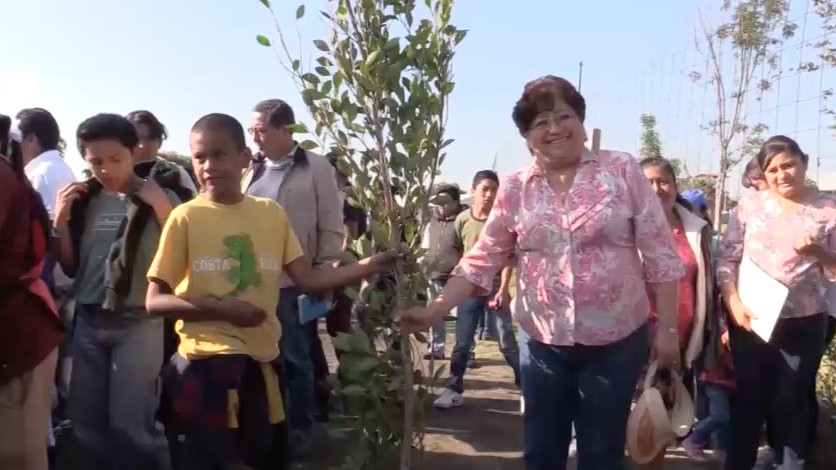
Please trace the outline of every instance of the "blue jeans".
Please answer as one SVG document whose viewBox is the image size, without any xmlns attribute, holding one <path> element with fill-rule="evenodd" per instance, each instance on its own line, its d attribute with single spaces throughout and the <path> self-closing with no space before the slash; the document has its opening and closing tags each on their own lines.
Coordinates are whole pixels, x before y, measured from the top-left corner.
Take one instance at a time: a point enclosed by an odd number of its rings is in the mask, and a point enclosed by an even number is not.
<svg viewBox="0 0 836 470">
<path fill-rule="evenodd" d="M 477 327 L 478 336 L 479 340 L 484 340 L 487 338 L 493 339 L 497 337 L 496 326 L 496 312 L 488 308 L 480 318 Z"/>
<path fill-rule="evenodd" d="M 463 379 L 474 343 L 474 339 L 479 319 L 486 311 L 489 300 L 493 296 L 476 296 L 468 299 L 458 305 L 456 325 L 456 343 L 452 352 L 450 365 L 451 375 L 448 388 L 459 393 L 463 393 Z M 513 369 L 516 385 L 520 384 L 519 348 L 514 333 L 510 309 L 507 306 L 495 311 L 496 328 L 499 332 L 499 342 L 500 350 L 509 366 Z"/>
<path fill-rule="evenodd" d="M 287 396 L 285 402 L 285 408 L 291 434 L 294 439 L 307 441 L 314 421 L 314 371 L 311 353 L 310 334 L 307 326 L 300 324 L 298 318 L 298 297 L 301 293 L 297 287 L 286 287 L 281 289 L 278 311 L 278 315 L 282 329 L 282 335 L 280 341 L 280 348 L 286 368 L 287 382 Z"/>
<path fill-rule="evenodd" d="M 522 392 L 526 406 L 524 417 L 524 459 L 527 470 L 566 470 L 568 453 L 574 423 L 577 440 L 577 470 L 622 470 L 626 468 L 624 457 L 626 425 L 635 386 L 649 358 L 649 328 L 644 325 L 624 339 L 604 346 L 552 346 L 532 339 L 520 329 L 519 334 L 523 352 L 521 356 Z"/>
<path fill-rule="evenodd" d="M 698 423 L 694 428 L 691 435 L 692 441 L 703 447 L 708 447 L 711 438 L 716 432 L 717 440 L 717 446 L 714 450 L 728 451 L 730 435 L 730 403 L 729 390 L 725 387 L 718 385 L 706 383 L 704 388 L 708 399 L 709 416 Z"/>
<path fill-rule="evenodd" d="M 168 468 L 168 456 L 166 443 L 161 433 L 155 427 L 155 413 L 159 404 L 160 384 L 159 374 L 163 360 L 163 322 L 161 318 L 130 318 L 120 314 L 102 310 L 98 305 L 77 305 L 71 347 L 73 362 L 68 410 L 75 436 L 80 446 L 86 465 L 82 464 L 77 468 L 149 469 Z"/>
</svg>

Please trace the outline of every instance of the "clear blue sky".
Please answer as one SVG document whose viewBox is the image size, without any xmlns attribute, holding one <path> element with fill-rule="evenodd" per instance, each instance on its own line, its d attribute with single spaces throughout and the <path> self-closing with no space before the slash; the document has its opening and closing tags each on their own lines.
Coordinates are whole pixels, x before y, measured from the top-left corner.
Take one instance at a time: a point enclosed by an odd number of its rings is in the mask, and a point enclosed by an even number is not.
<svg viewBox="0 0 836 470">
<path fill-rule="evenodd" d="M 197 118 L 208 112 L 227 112 L 247 123 L 251 107 L 262 98 L 279 97 L 289 101 L 301 121 L 310 122 L 296 90 L 272 51 L 256 44 L 255 34 L 273 35 L 273 20 L 258 0 L 26 0 L 5 4 L 0 44 L 5 44 L 0 79 L 0 112 L 11 114 L 24 107 L 41 106 L 54 112 L 65 136 L 72 146 L 74 130 L 81 120 L 98 112 L 126 113 L 139 108 L 152 110 L 169 128 L 170 136 L 163 149 L 187 152 L 188 129 Z M 455 140 L 443 169 L 443 179 L 466 184 L 475 170 L 490 167 L 495 153 L 499 155 L 498 170 L 504 174 L 527 163 L 529 156 L 510 119 L 510 111 L 525 81 L 550 72 L 577 81 L 579 61 L 585 62 L 582 89 L 588 100 L 588 127 L 603 128 L 603 147 L 635 152 L 638 147 L 638 115 L 645 109 L 659 114 L 662 134 L 673 157 L 687 158 L 690 166 L 709 171 L 709 157 L 695 157 L 689 149 L 698 138 L 699 111 L 673 102 L 695 100 L 693 93 L 662 84 L 669 73 L 677 87 L 688 81 L 681 74 L 690 59 L 681 52 L 693 43 L 699 0 L 603 0 L 584 2 L 549 0 L 504 1 L 498 0 L 458 0 L 454 10 L 454 23 L 470 31 L 455 60 L 456 89 L 452 101 L 448 135 Z M 310 52 L 310 41 L 326 32 L 316 12 L 326 1 L 306 1 L 308 15 L 299 25 L 305 57 Z M 293 35 L 293 13 L 298 3 L 275 0 L 282 26 Z M 74 148 L 69 155 L 75 167 L 82 167 Z M 676 66 L 663 67 L 668 57 Z M 701 155 L 711 151 L 706 143 Z"/>
</svg>

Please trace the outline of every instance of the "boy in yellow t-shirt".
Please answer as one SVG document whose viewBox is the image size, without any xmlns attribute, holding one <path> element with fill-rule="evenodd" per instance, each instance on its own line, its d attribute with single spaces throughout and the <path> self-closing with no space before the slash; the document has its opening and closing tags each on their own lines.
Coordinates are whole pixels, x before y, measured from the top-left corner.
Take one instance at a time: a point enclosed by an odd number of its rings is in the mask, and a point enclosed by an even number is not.
<svg viewBox="0 0 836 470">
<path fill-rule="evenodd" d="M 278 381 L 280 325 L 274 313 L 278 302 L 282 275 L 284 271 L 305 292 L 322 292 L 384 271 L 394 255 L 384 252 L 350 266 L 314 270 L 304 253 L 283 209 L 273 201 L 244 195 L 239 188 L 242 172 L 249 162 L 245 152 L 244 130 L 239 122 L 226 114 L 210 114 L 195 122 L 190 137 L 192 163 L 202 191 L 197 198 L 172 210 L 163 230 L 158 250 L 149 270 L 146 306 L 149 313 L 174 318 L 181 345 L 163 374 L 179 430 L 185 435 L 181 458 L 181 468 L 277 469 L 286 467 L 287 432 Z"/>
</svg>

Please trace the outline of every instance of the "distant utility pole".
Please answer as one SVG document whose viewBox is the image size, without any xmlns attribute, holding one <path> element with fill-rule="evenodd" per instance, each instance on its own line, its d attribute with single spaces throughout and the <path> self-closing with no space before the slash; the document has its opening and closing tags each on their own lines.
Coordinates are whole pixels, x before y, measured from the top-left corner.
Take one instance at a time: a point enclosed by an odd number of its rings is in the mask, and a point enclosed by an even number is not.
<svg viewBox="0 0 836 470">
<path fill-rule="evenodd" d="M 579 94 L 581 91 L 582 80 L 583 68 L 583 64 L 582 60 L 579 64 L 579 70 L 578 89 Z"/>
</svg>

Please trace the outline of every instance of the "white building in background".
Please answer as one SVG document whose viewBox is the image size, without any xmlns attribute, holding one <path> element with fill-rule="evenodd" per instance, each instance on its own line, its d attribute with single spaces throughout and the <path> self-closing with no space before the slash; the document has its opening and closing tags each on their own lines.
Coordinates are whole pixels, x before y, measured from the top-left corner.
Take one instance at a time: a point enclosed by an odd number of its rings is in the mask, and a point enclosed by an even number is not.
<svg viewBox="0 0 836 470">
<path fill-rule="evenodd" d="M 817 182 L 819 189 L 827 191 L 836 191 L 836 171 L 822 171 L 818 173 L 818 178 L 814 168 L 810 168 L 808 171 L 808 178 L 812 179 Z"/>
</svg>

